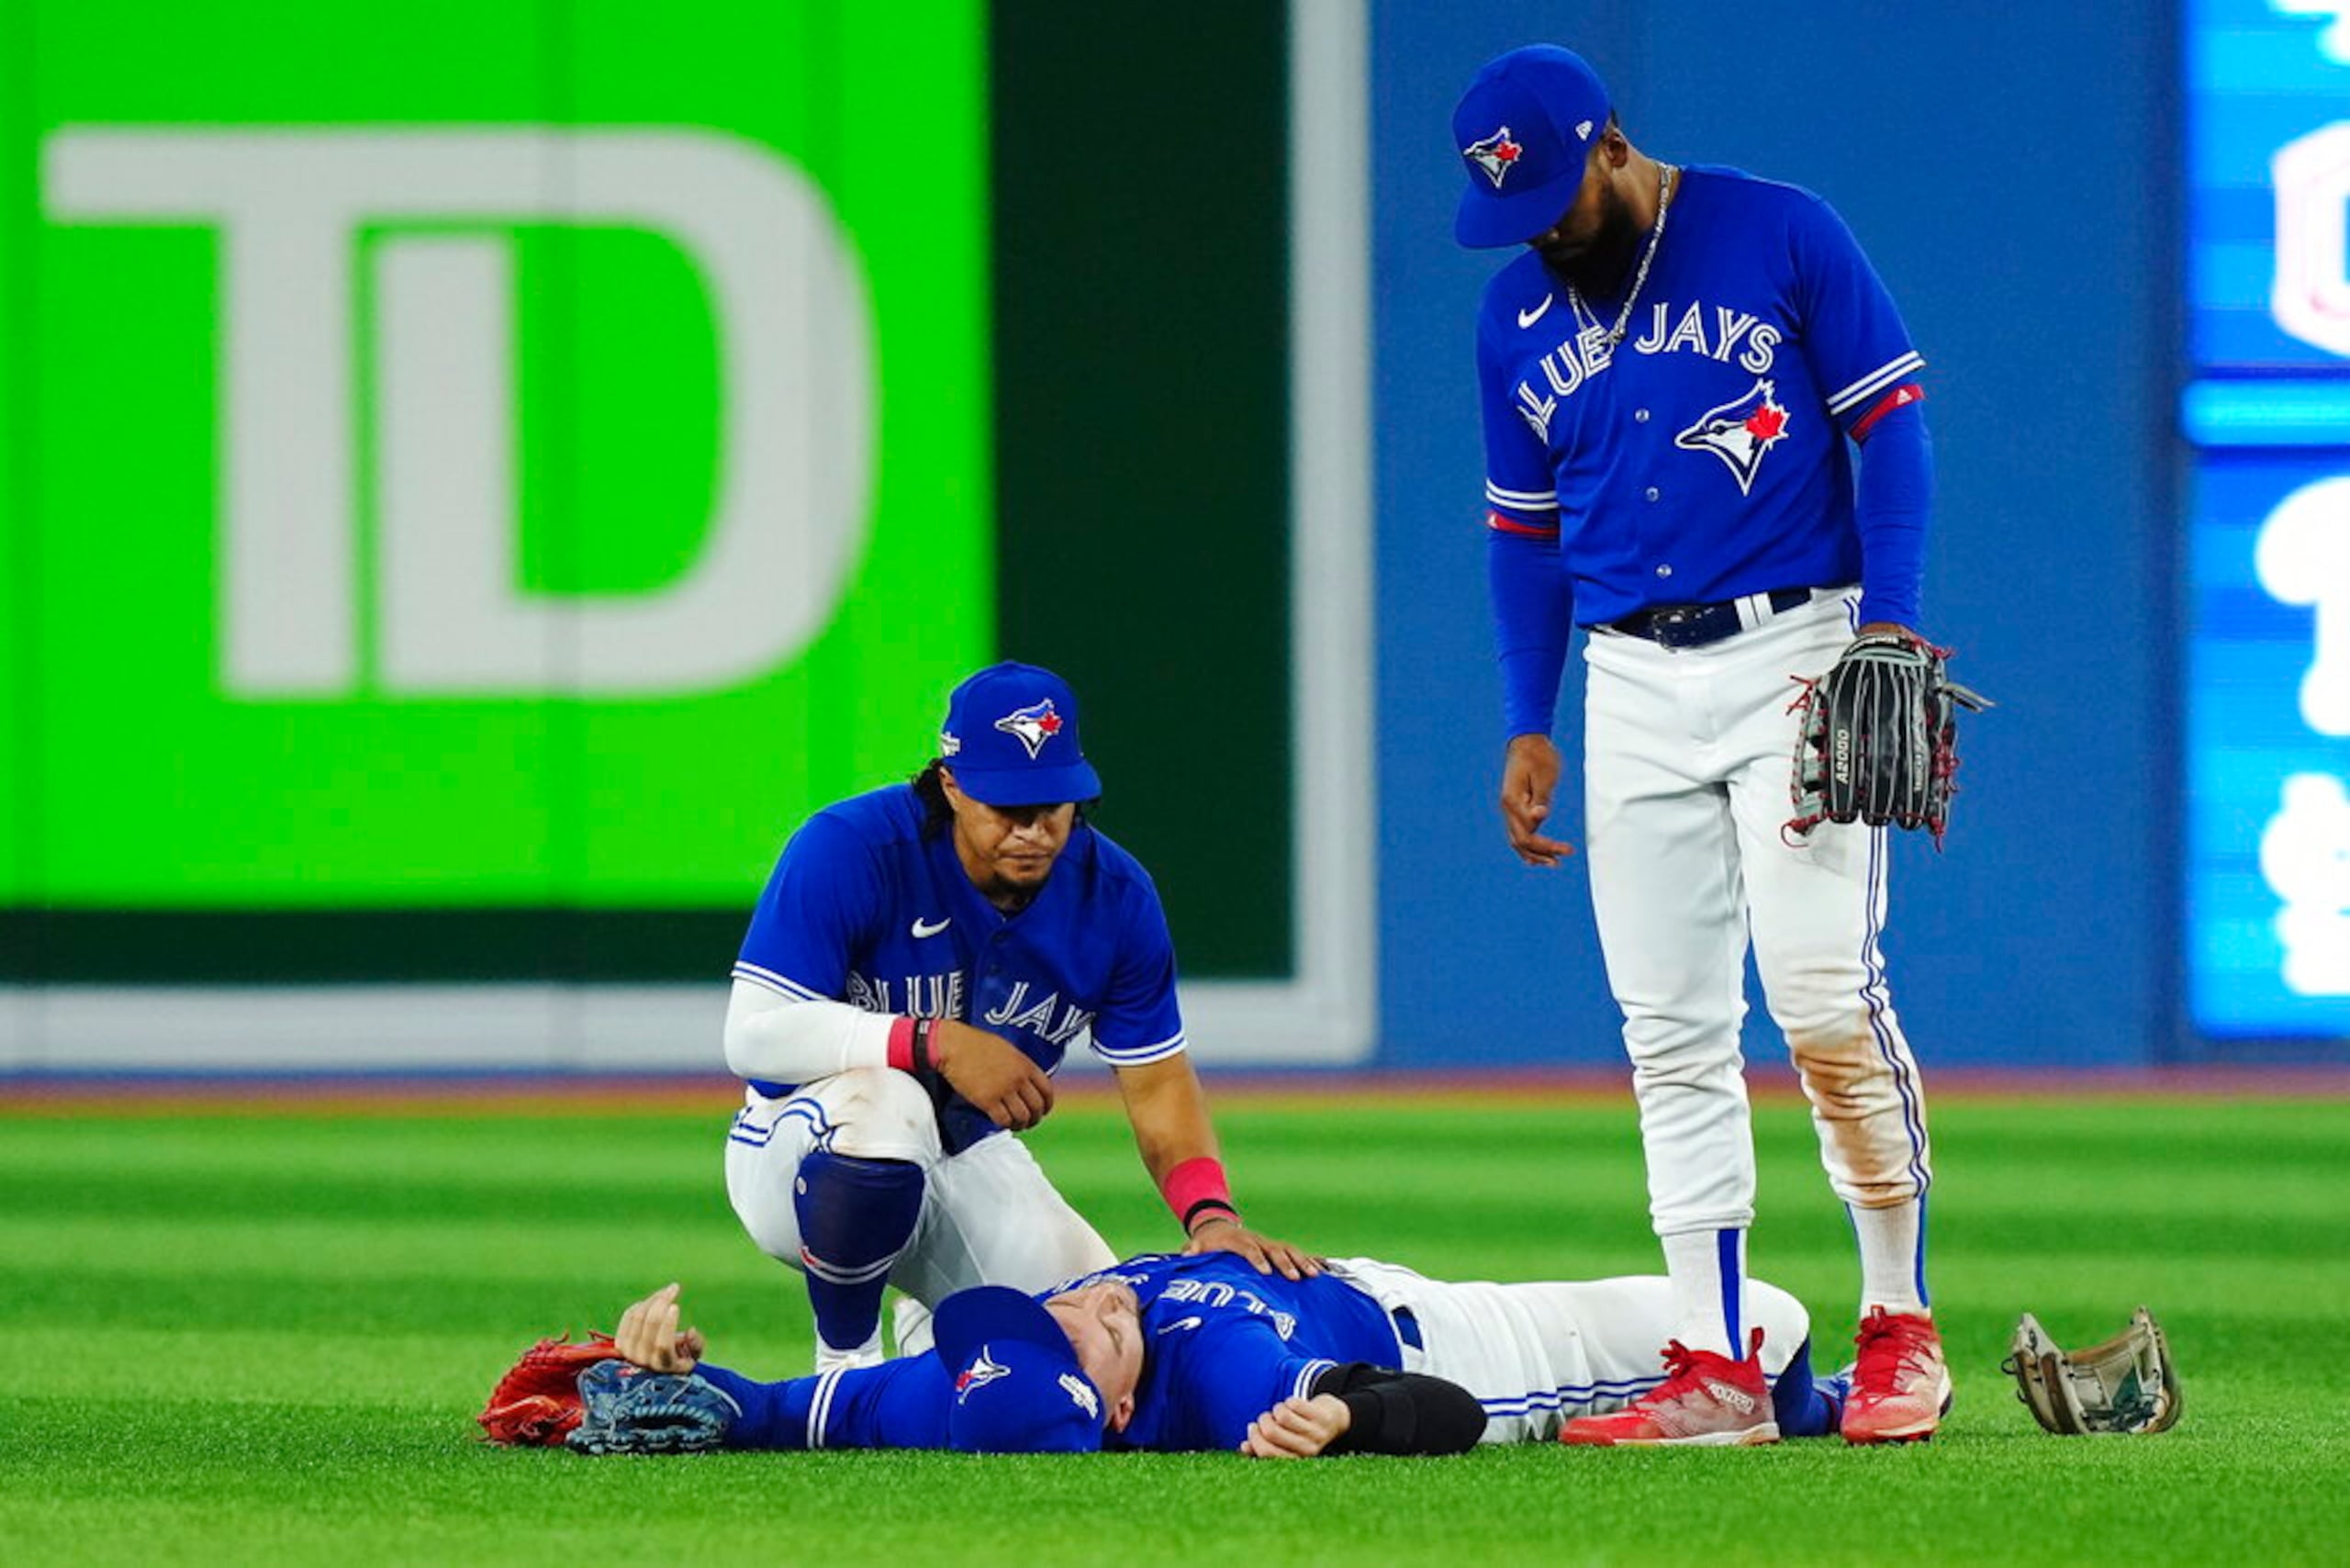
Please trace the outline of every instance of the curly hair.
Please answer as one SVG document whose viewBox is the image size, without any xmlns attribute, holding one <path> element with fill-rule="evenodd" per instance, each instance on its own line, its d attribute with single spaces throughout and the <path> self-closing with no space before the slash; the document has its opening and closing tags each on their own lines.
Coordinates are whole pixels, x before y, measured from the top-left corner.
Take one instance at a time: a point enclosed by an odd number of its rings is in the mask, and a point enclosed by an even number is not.
<svg viewBox="0 0 2350 1568">
<path fill-rule="evenodd" d="M 944 832 L 953 819 L 953 811 L 946 796 L 940 770 L 948 765 L 944 757 L 934 757 L 908 781 L 925 809 L 922 831 L 923 838 L 932 838 Z M 1076 803 L 1076 825 L 1090 826 L 1090 818 L 1099 798 Z"/>
</svg>

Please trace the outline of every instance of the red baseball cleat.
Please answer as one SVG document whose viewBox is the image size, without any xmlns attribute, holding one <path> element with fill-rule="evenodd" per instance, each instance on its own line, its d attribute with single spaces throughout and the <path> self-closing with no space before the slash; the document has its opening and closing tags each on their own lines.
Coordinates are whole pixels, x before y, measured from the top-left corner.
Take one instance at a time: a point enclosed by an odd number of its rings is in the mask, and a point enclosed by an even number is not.
<svg viewBox="0 0 2350 1568">
<path fill-rule="evenodd" d="M 1919 1314 L 1892 1314 L 1873 1306 L 1860 1326 L 1851 1395 L 1844 1407 L 1841 1427 L 1842 1437 L 1852 1445 L 1930 1439 L 1950 1406 L 1953 1390 L 1938 1331 L 1930 1316 Z"/>
<path fill-rule="evenodd" d="M 1764 1333 L 1758 1327 L 1751 1338 L 1748 1358 L 1740 1361 L 1711 1351 L 1693 1351 L 1675 1340 L 1662 1351 L 1666 1380 L 1619 1412 L 1575 1418 L 1562 1427 L 1559 1440 L 1570 1446 L 1740 1446 L 1775 1443 L 1780 1437 L 1771 1396 L 1758 1355 Z"/>
</svg>

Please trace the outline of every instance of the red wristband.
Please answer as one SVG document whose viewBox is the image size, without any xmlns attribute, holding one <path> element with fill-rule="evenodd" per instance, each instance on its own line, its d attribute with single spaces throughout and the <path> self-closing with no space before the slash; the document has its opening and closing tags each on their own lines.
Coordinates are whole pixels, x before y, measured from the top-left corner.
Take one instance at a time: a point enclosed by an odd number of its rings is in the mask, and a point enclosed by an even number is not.
<svg viewBox="0 0 2350 1568">
<path fill-rule="evenodd" d="M 1227 1178 L 1219 1159 L 1199 1157 L 1181 1162 L 1169 1172 L 1161 1183 L 1162 1197 L 1189 1235 L 1193 1219 L 1203 1209 L 1221 1211 L 1237 1221 L 1239 1214 L 1231 1200 Z"/>
<path fill-rule="evenodd" d="M 889 1036 L 887 1064 L 891 1069 L 909 1073 L 915 1071 L 914 1047 L 916 1022 L 912 1017 L 900 1016 L 893 1021 Z"/>
</svg>

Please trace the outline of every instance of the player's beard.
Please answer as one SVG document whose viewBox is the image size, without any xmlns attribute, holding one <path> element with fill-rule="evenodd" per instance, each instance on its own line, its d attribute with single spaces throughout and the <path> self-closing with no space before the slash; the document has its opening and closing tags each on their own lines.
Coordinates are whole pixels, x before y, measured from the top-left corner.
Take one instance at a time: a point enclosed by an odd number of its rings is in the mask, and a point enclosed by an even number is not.
<svg viewBox="0 0 2350 1568">
<path fill-rule="evenodd" d="M 1033 857 L 1000 858 L 979 888 L 984 897 L 1002 910 L 1023 908 L 1039 894 L 1058 863 L 1058 852 L 1041 861 Z"/>
<path fill-rule="evenodd" d="M 1599 225 L 1591 241 L 1569 253 L 1563 247 L 1546 248 L 1540 252 L 1548 269 L 1587 298 L 1604 298 L 1617 294 L 1630 272 L 1644 237 L 1625 198 L 1611 185 L 1605 191 Z"/>
</svg>

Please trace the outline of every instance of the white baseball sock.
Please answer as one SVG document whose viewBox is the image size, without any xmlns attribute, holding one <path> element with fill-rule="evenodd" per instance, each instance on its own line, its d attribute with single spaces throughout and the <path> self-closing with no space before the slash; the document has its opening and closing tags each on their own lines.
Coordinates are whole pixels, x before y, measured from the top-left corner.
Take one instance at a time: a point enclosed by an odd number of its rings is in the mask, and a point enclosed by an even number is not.
<svg viewBox="0 0 2350 1568">
<path fill-rule="evenodd" d="M 1847 1205 L 1859 1249 L 1862 1266 L 1862 1316 L 1879 1305 L 1894 1314 L 1930 1314 L 1924 1282 L 1923 1199 L 1915 1198 L 1888 1207 L 1866 1208 Z"/>
<path fill-rule="evenodd" d="M 1741 1360 L 1745 1354 L 1745 1338 L 1751 1327 L 1746 1305 L 1745 1230 L 1726 1228 L 1669 1234 L 1661 1237 L 1673 1294 L 1674 1337 L 1692 1350 L 1707 1350 Z"/>
</svg>

